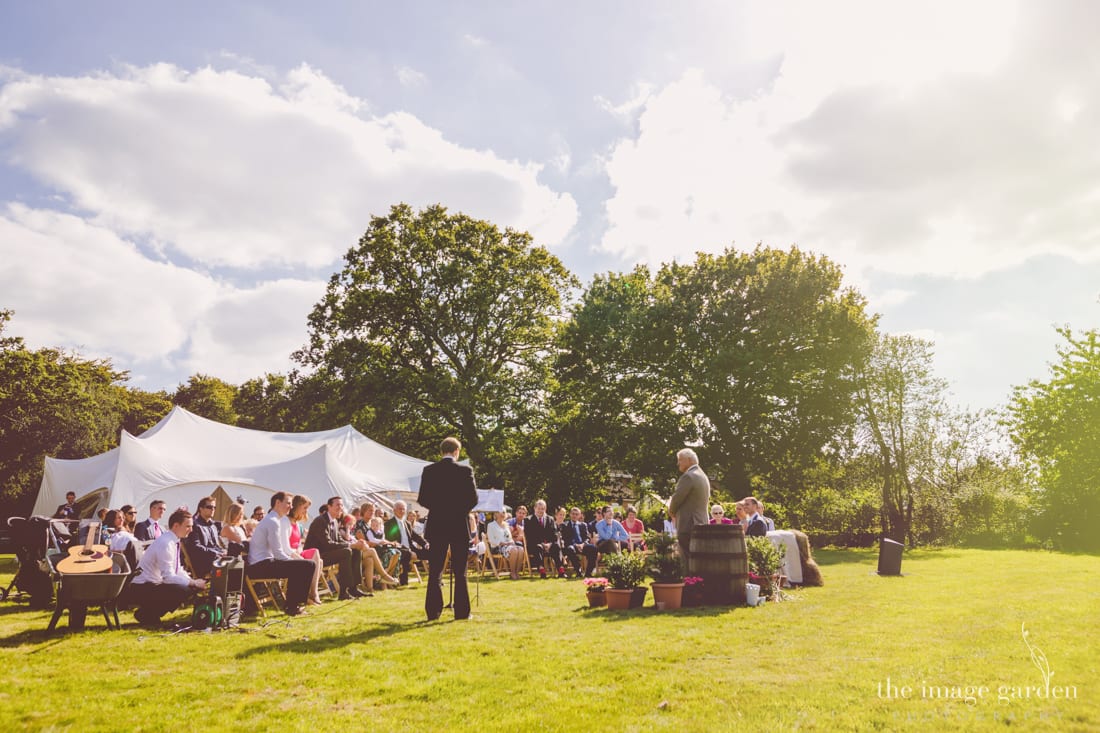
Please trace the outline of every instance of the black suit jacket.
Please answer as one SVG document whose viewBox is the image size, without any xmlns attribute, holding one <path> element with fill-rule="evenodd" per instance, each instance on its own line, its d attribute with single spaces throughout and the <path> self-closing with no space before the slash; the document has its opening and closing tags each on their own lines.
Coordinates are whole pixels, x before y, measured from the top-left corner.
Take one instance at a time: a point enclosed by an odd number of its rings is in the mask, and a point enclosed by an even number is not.
<svg viewBox="0 0 1100 733">
<path fill-rule="evenodd" d="M 152 528 L 155 521 L 149 518 L 136 525 L 134 533 L 136 538 L 139 540 L 144 541 L 154 540 L 153 532 Z M 162 535 L 166 530 L 162 525 L 161 531 Z"/>
<path fill-rule="evenodd" d="M 553 518 L 549 514 L 545 514 L 541 522 L 536 515 L 533 514 L 525 519 L 524 528 L 524 533 L 529 547 L 539 544 L 546 543 L 557 544 L 559 540 Z"/>
<path fill-rule="evenodd" d="M 226 553 L 221 547 L 218 538 L 221 528 L 219 523 L 212 520 L 207 522 L 196 516 L 190 533 L 184 541 L 193 569 L 198 577 L 205 576 L 211 571 L 214 561 Z"/>
<path fill-rule="evenodd" d="M 403 521 L 405 526 L 406 533 L 410 543 L 411 549 L 425 549 L 428 544 L 427 540 L 416 531 L 405 515 L 406 519 L 400 520 L 393 516 L 384 523 L 384 535 L 387 540 L 399 543 L 401 542 L 401 537 L 398 525 L 398 521 Z"/>
<path fill-rule="evenodd" d="M 745 530 L 745 535 L 749 537 L 764 537 L 767 533 L 767 526 L 763 520 L 757 518 L 749 522 L 749 523 Z"/>
<path fill-rule="evenodd" d="M 579 530 L 581 540 L 580 545 L 589 541 L 590 534 L 588 525 L 584 521 L 576 522 L 575 523 L 571 520 L 566 520 L 563 524 L 561 530 L 561 536 L 563 545 L 568 546 L 573 546 L 577 544 L 574 532 L 574 526 Z"/>
<path fill-rule="evenodd" d="M 459 464 L 448 456 L 425 467 L 422 473 L 418 503 L 429 511 L 425 532 L 428 542 L 469 541 L 468 515 L 478 501 L 474 477 L 471 467 Z"/>
<path fill-rule="evenodd" d="M 334 527 L 332 520 L 327 511 L 315 518 L 310 524 L 305 541 L 304 548 L 309 549 L 314 548 L 323 554 L 336 550 L 349 547 L 349 542 L 343 538 L 338 525 Z"/>
</svg>

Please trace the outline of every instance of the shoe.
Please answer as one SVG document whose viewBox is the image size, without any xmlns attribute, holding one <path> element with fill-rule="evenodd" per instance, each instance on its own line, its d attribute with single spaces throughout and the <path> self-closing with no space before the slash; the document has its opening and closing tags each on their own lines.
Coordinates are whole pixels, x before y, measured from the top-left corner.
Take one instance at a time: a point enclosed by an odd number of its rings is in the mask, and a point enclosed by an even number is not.
<svg viewBox="0 0 1100 733">
<path fill-rule="evenodd" d="M 293 617 L 301 615 L 305 612 L 303 610 L 300 606 L 294 605 L 290 605 L 285 608 L 285 614 L 288 616 Z"/>
<path fill-rule="evenodd" d="M 368 594 L 362 591 L 357 588 L 352 588 L 349 592 L 353 598 L 359 598 L 366 597 Z"/>
<path fill-rule="evenodd" d="M 375 584 L 378 589 L 382 589 L 386 586 L 391 587 L 395 587 L 399 584 L 399 580 L 392 578 L 386 579 L 384 578 L 375 580 Z"/>
<path fill-rule="evenodd" d="M 557 574 L 559 578 L 565 578 L 566 576 L 566 568 L 563 566 L 559 566 L 557 569 Z"/>
<path fill-rule="evenodd" d="M 306 605 L 309 606 L 321 606 L 322 602 L 318 599 L 309 599 Z"/>
<path fill-rule="evenodd" d="M 471 620 L 474 618 L 472 614 L 468 616 L 459 617 L 457 616 L 456 615 L 455 620 Z"/>
<path fill-rule="evenodd" d="M 352 600 L 356 600 L 358 596 L 353 596 L 350 592 L 346 590 L 342 590 L 338 596 L 338 600 L 345 601 Z"/>
<path fill-rule="evenodd" d="M 545 567 L 541 567 L 540 566 L 539 571 L 540 578 L 544 579 L 547 578 L 547 572 Z"/>
</svg>

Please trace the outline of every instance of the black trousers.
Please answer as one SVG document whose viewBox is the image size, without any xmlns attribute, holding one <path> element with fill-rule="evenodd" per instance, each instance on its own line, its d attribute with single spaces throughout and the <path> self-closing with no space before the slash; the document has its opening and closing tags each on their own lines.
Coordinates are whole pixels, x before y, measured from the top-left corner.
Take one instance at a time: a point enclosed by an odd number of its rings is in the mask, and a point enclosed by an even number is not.
<svg viewBox="0 0 1100 733">
<path fill-rule="evenodd" d="M 438 538 L 430 542 L 428 553 L 429 577 L 425 603 L 425 609 L 428 619 L 435 619 L 441 614 L 444 605 L 441 584 L 448 546 L 451 552 L 451 561 L 454 589 L 454 615 L 456 619 L 464 619 L 470 616 L 470 600 L 465 570 L 469 555 L 469 537 L 458 537 L 447 541 Z"/>
<path fill-rule="evenodd" d="M 567 545 L 564 550 L 565 555 L 571 562 L 578 574 L 581 572 L 581 564 L 580 559 L 582 555 L 587 559 L 587 574 L 590 578 L 596 569 L 598 551 L 595 545 L 588 543 L 583 543 L 579 552 L 574 545 Z"/>
<path fill-rule="evenodd" d="M 280 560 L 270 559 L 249 565 L 247 569 L 247 576 L 254 579 L 287 579 L 286 601 L 288 606 L 295 607 L 300 606 L 305 603 L 309 595 L 315 566 L 313 560 Z"/>
<path fill-rule="evenodd" d="M 343 594 L 360 585 L 362 581 L 362 553 L 358 550 L 353 550 L 347 546 L 321 553 L 323 566 L 338 565 L 338 580 Z"/>
<path fill-rule="evenodd" d="M 147 619 L 159 620 L 162 616 L 175 610 L 185 603 L 191 594 L 191 589 L 187 586 L 164 583 L 160 584 L 131 582 L 126 595 L 127 604 L 136 606 L 143 616 Z"/>
<path fill-rule="evenodd" d="M 538 573 L 537 569 L 543 567 L 544 559 L 547 555 L 553 560 L 555 569 L 562 566 L 562 550 L 560 545 L 556 543 L 550 543 L 548 550 L 544 550 L 541 543 L 531 543 L 530 556 L 532 567 Z"/>
</svg>

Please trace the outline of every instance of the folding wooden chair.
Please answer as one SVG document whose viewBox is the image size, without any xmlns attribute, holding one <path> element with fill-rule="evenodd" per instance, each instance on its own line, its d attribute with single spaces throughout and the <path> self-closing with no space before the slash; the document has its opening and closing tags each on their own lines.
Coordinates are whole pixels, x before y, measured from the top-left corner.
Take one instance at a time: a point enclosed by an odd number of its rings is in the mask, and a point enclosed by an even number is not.
<svg viewBox="0 0 1100 733">
<path fill-rule="evenodd" d="M 283 595 L 283 580 L 275 578 L 267 579 L 252 579 L 245 573 L 245 586 L 261 617 L 266 619 L 266 613 L 263 606 L 270 602 L 276 611 L 280 611 L 279 597 Z"/>
</svg>

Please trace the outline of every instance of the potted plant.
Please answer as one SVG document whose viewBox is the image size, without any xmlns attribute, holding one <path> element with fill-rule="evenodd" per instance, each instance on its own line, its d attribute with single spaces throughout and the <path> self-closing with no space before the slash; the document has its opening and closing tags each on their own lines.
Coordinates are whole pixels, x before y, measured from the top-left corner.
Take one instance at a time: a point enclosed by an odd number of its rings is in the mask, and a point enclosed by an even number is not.
<svg viewBox="0 0 1100 733">
<path fill-rule="evenodd" d="M 777 590 L 774 586 L 773 579 L 778 573 L 783 561 L 785 550 L 782 546 L 778 547 L 765 537 L 746 537 L 746 543 L 749 565 L 749 576 L 750 582 L 760 585 L 760 596 L 769 597 Z"/>
<path fill-rule="evenodd" d="M 643 601 L 646 589 L 641 584 L 645 577 L 645 562 L 640 553 L 624 552 L 606 555 L 604 559 L 605 567 L 605 575 L 611 586 L 605 592 L 607 599 L 607 608 L 622 610 L 641 604 L 634 601 L 636 590 L 640 588 L 641 592 L 640 596 Z"/>
<path fill-rule="evenodd" d="M 683 562 L 678 550 L 677 540 L 668 534 L 650 531 L 646 535 L 647 546 L 650 551 L 647 557 L 648 571 L 654 579 L 652 585 L 655 604 L 663 604 L 663 609 L 672 610 L 681 608 L 684 585 L 683 578 Z"/>
<path fill-rule="evenodd" d="M 609 583 L 608 579 L 603 577 L 591 577 L 584 579 L 584 584 L 586 588 L 586 596 L 589 603 L 590 607 L 598 607 L 605 606 L 607 602 L 605 592 Z"/>
</svg>

